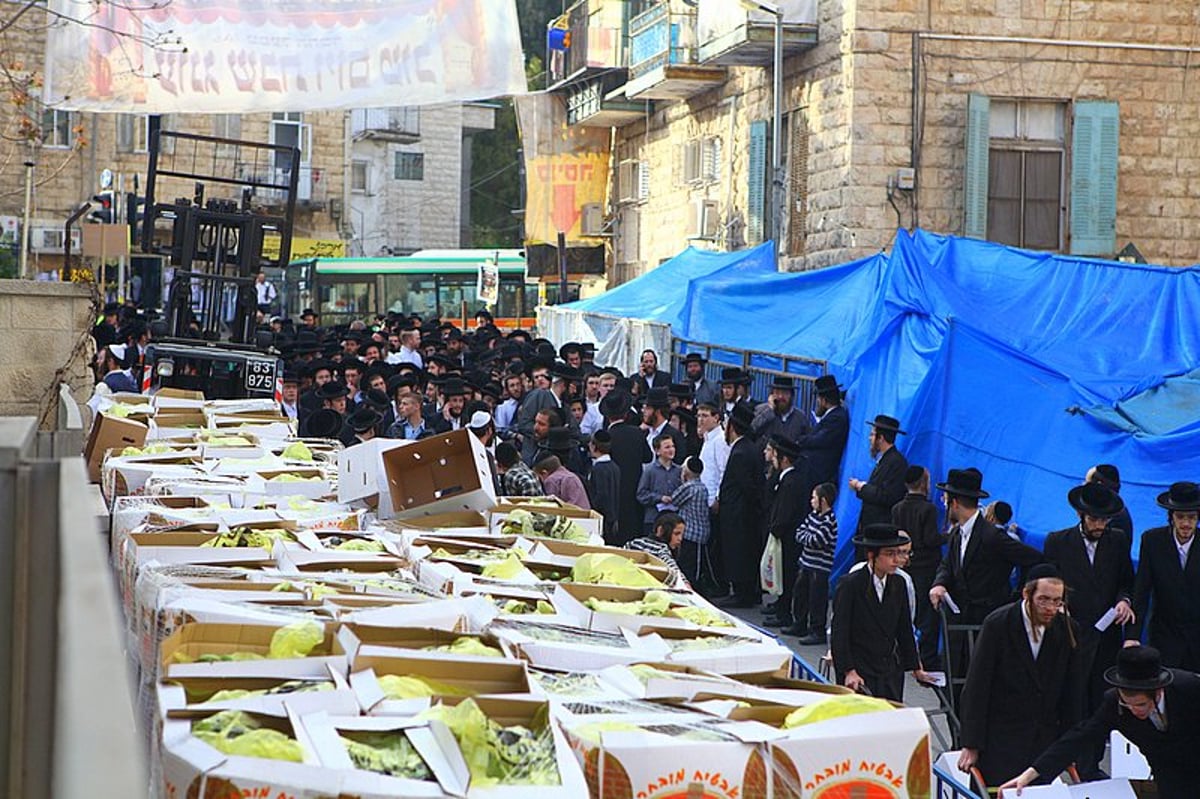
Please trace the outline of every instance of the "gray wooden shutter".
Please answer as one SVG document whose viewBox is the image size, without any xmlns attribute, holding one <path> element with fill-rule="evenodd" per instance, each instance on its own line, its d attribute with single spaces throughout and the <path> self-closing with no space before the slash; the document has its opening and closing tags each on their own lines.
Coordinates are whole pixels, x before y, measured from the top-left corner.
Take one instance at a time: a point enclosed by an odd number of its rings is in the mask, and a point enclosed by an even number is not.
<svg viewBox="0 0 1200 799">
<path fill-rule="evenodd" d="M 1070 234 L 1070 253 L 1080 255 L 1111 256 L 1115 250 L 1116 237 L 1115 232 L 1118 170 L 1119 104 L 1112 101 L 1077 101 L 1074 105 L 1071 163 Z"/>
<path fill-rule="evenodd" d="M 964 236 L 985 239 L 987 235 L 987 222 L 990 134 L 990 97 L 973 93 L 968 97 L 966 143 L 966 159 L 964 181 Z"/>
<path fill-rule="evenodd" d="M 768 123 L 764 120 L 751 122 L 750 131 L 749 164 L 748 173 L 748 238 L 750 244 L 756 245 L 764 241 L 764 230 L 766 190 L 767 144 Z"/>
</svg>

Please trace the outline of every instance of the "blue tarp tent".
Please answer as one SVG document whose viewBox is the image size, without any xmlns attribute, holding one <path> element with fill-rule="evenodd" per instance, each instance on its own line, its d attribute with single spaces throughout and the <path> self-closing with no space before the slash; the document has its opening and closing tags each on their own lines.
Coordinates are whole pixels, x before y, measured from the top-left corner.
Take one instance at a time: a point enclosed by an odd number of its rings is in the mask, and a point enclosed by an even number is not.
<svg viewBox="0 0 1200 799">
<path fill-rule="evenodd" d="M 1064 496 L 1092 465 L 1105 461 L 1119 466 L 1136 533 L 1166 521 L 1154 498 L 1174 480 L 1200 478 L 1200 408 L 1192 403 L 1200 357 L 1200 270 L 1133 265 L 1030 252 L 974 240 L 900 231 L 892 253 L 810 273 L 778 274 L 769 269 L 770 249 L 718 255 L 684 252 L 686 270 L 670 260 L 649 274 L 587 303 L 588 310 L 669 322 L 677 336 L 724 345 L 823 359 L 847 389 L 852 425 L 839 491 L 851 476 L 865 479 L 871 468 L 863 425 L 878 412 L 899 416 L 909 434 L 898 441 L 910 462 L 926 465 L 937 481 L 952 467 L 974 466 L 984 471 L 984 489 L 1014 506 L 1017 521 L 1039 548 L 1046 533 L 1077 521 Z M 842 543 L 838 567 L 845 566 L 859 503 L 846 490 L 838 504 Z"/>
</svg>

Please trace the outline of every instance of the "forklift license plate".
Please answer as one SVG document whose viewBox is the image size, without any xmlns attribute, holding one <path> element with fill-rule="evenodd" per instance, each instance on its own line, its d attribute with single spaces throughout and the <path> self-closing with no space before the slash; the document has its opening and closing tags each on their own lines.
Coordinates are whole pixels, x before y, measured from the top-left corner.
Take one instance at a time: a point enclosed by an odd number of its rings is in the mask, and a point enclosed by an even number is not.
<svg viewBox="0 0 1200 799">
<path fill-rule="evenodd" d="M 260 391 L 267 392 L 274 392 L 275 362 L 270 360 L 251 360 L 246 362 L 245 387 L 248 392 Z"/>
</svg>

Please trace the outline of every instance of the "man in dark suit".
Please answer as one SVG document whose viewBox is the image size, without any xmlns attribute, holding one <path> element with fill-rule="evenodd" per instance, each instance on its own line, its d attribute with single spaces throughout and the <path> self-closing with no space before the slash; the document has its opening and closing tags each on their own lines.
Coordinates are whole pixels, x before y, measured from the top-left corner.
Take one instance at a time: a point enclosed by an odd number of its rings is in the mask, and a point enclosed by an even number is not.
<svg viewBox="0 0 1200 799">
<path fill-rule="evenodd" d="M 761 524 L 764 483 L 764 462 L 760 451 L 749 435 L 753 421 L 753 411 L 747 404 L 737 404 L 730 415 L 726 430 L 726 439 L 731 448 L 718 494 L 718 533 L 720 537 L 720 549 L 725 565 L 725 576 L 732 585 L 733 595 L 723 606 L 734 608 L 748 608 L 758 605 L 761 595 L 758 570 L 763 541 Z"/>
<path fill-rule="evenodd" d="M 891 508 L 904 497 L 906 492 L 904 480 L 908 465 L 906 459 L 895 446 L 897 434 L 906 434 L 900 427 L 899 421 L 892 417 L 880 414 L 870 424 L 869 444 L 872 457 L 878 459 L 867 481 L 850 478 L 848 484 L 862 502 L 857 529 L 861 532 L 867 525 L 879 523 L 891 523 Z"/>
<path fill-rule="evenodd" d="M 617 532 L 613 541 L 607 542 L 618 546 L 642 534 L 643 509 L 637 499 L 637 487 L 645 464 L 651 462 L 652 454 L 641 428 L 626 421 L 630 406 L 630 398 L 623 390 L 613 389 L 601 399 L 600 410 L 608 425 L 607 430 L 611 437 L 610 457 L 620 470 Z"/>
<path fill-rule="evenodd" d="M 1112 729 L 1117 731 L 1139 748 L 1152 770 L 1157 796 L 1161 799 L 1190 799 L 1196 795 L 1195 764 L 1200 745 L 1200 675 L 1185 671 L 1162 668 L 1159 652 L 1151 647 L 1136 646 L 1120 650 L 1116 666 L 1106 671 L 1105 678 L 1110 687 L 1096 712 L 1061 737 L 1038 757 L 1031 766 L 1001 787 L 1020 789 L 1044 776 L 1051 777 L 1060 773 L 1086 748 L 1103 747 Z M 1014 792 L 1006 790 L 1004 796 L 1011 796 Z"/>
<path fill-rule="evenodd" d="M 905 475 L 906 496 L 892 508 L 892 523 L 908 534 L 912 542 L 912 553 L 906 569 L 913 582 L 916 604 L 915 623 L 920 635 L 918 644 L 921 661 L 927 669 L 936 669 L 941 662 L 938 653 L 939 621 L 928 598 L 947 537 L 938 528 L 937 509 L 929 497 L 930 479 L 928 470 L 918 465 L 909 465 Z"/>
<path fill-rule="evenodd" d="M 900 549 L 908 542 L 892 524 L 873 524 L 863 529 L 851 542 L 866 549 L 867 566 L 848 573 L 840 580 L 835 593 L 832 625 L 831 652 L 838 683 L 856 691 L 866 688 L 870 695 L 903 702 L 904 671 L 910 671 L 920 683 L 929 679 L 919 666 L 905 583 L 896 573 L 902 558 Z"/>
<path fill-rule="evenodd" d="M 978 625 L 994 610 L 1009 601 L 1011 596 L 1010 575 L 1014 567 L 1027 568 L 1041 561 L 1041 553 L 1015 540 L 986 520 L 979 511 L 979 500 L 990 495 L 982 489 L 982 473 L 975 468 L 951 469 L 946 482 L 936 485 L 944 494 L 948 522 L 952 523 L 947 552 L 938 567 L 928 596 L 935 611 L 948 594 L 959 611 L 956 621 L 961 624 Z M 948 642 L 947 650 L 954 675 L 966 674 L 968 655 L 966 637 L 956 633 Z M 960 684 L 953 688 L 955 704 L 962 689 Z"/>
<path fill-rule="evenodd" d="M 552 377 L 553 362 L 535 358 L 528 363 L 527 372 L 536 387 L 525 394 L 517 411 L 515 427 L 521 438 L 521 445 L 520 449 L 523 461 L 531 465 L 538 448 L 538 441 L 534 434 L 534 428 L 538 413 L 544 410 L 553 409 L 559 412 L 559 424 L 564 423 L 561 398 L 565 393 L 566 385 L 565 381 Z"/>
<path fill-rule="evenodd" d="M 807 459 L 810 476 L 814 485 L 826 482 L 837 484 L 839 471 L 849 432 L 849 415 L 842 403 L 842 391 L 833 375 L 823 375 L 815 380 L 816 398 L 815 423 L 810 432 L 801 435 L 795 440 L 801 455 Z"/>
<path fill-rule="evenodd" d="M 1066 498 L 1081 518 L 1078 525 L 1051 533 L 1045 539 L 1043 550 L 1046 561 L 1057 567 L 1068 587 L 1067 603 L 1071 616 L 1079 625 L 1080 656 L 1086 691 L 1084 712 L 1089 715 L 1099 707 L 1106 689 L 1103 673 L 1114 664 L 1123 639 L 1122 626 L 1133 621 L 1132 598 L 1134 576 L 1127 531 L 1109 526 L 1125 505 L 1117 494 L 1100 483 L 1085 483 L 1070 490 Z M 1076 765 L 1084 780 L 1100 778 L 1099 763 L 1104 751 L 1102 746 L 1079 760 Z M 1103 632 L 1096 630 L 1096 622 L 1112 610 L 1115 614 Z"/>
<path fill-rule="evenodd" d="M 1119 495 L 1121 486 L 1120 472 L 1117 466 L 1112 464 L 1098 464 L 1088 470 L 1085 477 L 1085 482 L 1092 483 L 1099 483 Z M 1135 529 L 1127 505 L 1110 521 L 1110 527 L 1122 529 L 1128 534 L 1131 546 Z"/>
<path fill-rule="evenodd" d="M 1163 662 L 1169 667 L 1200 672 L 1200 552 L 1192 554 L 1200 502 L 1200 486 L 1192 482 L 1177 482 L 1157 497 L 1157 503 L 1168 511 L 1168 526 L 1145 531 L 1141 538 L 1139 562 L 1134 588 L 1133 608 L 1138 619 L 1134 627 L 1127 631 L 1127 643 L 1140 641 L 1140 627 L 1150 610 L 1149 643 L 1161 652 Z"/>
<path fill-rule="evenodd" d="M 1020 600 L 993 611 L 983 622 L 962 694 L 960 715 L 962 750 L 957 764 L 964 772 L 977 765 L 987 786 L 997 786 L 1019 774 L 1024 766 L 1081 718 L 1083 687 L 1075 622 L 1062 611 L 1067 587 L 1053 565 L 1043 564 L 1031 568 Z M 1044 775 L 1047 783 L 1056 775 Z"/>
<path fill-rule="evenodd" d="M 720 400 L 720 391 L 719 386 L 705 376 L 706 359 L 699 353 L 692 352 L 686 355 L 683 361 L 685 372 L 685 382 L 692 390 L 694 406 L 702 404 L 708 404 L 716 407 Z"/>
<path fill-rule="evenodd" d="M 769 626 L 788 627 L 792 625 L 792 592 L 798 573 L 799 546 L 795 541 L 795 531 L 809 510 L 811 490 L 806 461 L 791 440 L 777 434 L 768 441 L 766 455 L 774 468 L 768 492 L 766 534 L 781 541 L 783 554 L 782 573 L 782 593 L 774 606 L 773 618 L 764 620 Z"/>
<path fill-rule="evenodd" d="M 645 397 L 650 389 L 659 387 L 666 388 L 670 385 L 670 375 L 666 372 L 658 369 L 658 357 L 654 350 L 648 349 L 641 354 L 639 372 L 632 378 L 638 386 L 638 392 L 640 396 Z"/>
<path fill-rule="evenodd" d="M 681 464 L 688 454 L 687 440 L 683 433 L 668 422 L 667 417 L 670 412 L 669 389 L 664 386 L 650 389 L 645 395 L 645 399 L 642 409 L 643 428 L 648 447 L 653 448 L 653 441 L 660 435 L 667 435 L 674 441 L 676 454 L 673 460 L 676 464 Z"/>
<path fill-rule="evenodd" d="M 795 406 L 795 392 L 794 377 L 777 375 L 770 386 L 768 400 L 757 407 L 752 431 L 755 437 L 760 443 L 760 449 L 765 448 L 766 442 L 773 436 L 779 436 L 793 442 L 808 431 L 808 426 L 804 411 Z"/>
</svg>

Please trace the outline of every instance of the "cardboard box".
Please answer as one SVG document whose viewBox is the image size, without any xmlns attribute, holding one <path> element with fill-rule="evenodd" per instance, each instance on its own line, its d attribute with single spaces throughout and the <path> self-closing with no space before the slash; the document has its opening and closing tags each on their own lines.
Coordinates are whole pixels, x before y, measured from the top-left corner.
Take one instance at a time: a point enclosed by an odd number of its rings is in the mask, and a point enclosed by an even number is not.
<svg viewBox="0 0 1200 799">
<path fill-rule="evenodd" d="M 156 408 L 161 410 L 170 409 L 201 409 L 205 403 L 205 398 L 202 391 L 189 390 L 169 387 L 162 387 L 157 390 L 152 397 L 152 401 Z"/>
<path fill-rule="evenodd" d="M 727 675 L 778 670 L 789 665 L 793 656 L 792 651 L 776 641 L 734 636 L 718 636 L 708 633 L 699 635 L 690 631 L 666 628 L 646 633 L 643 627 L 643 634 L 636 639 L 648 645 L 656 644 L 667 650 L 662 658 L 665 662 L 685 665 L 719 674 Z M 674 644 L 698 638 L 713 638 L 724 639 L 725 645 L 718 648 L 705 648 L 690 650 L 675 650 Z M 626 630 L 627 635 L 633 636 L 632 631 Z"/>
<path fill-rule="evenodd" d="M 106 454 L 110 450 L 122 451 L 125 447 L 143 447 L 149 434 L 149 426 L 142 422 L 124 418 L 101 414 L 96 416 L 84 448 L 83 454 L 87 467 L 89 480 L 97 484 L 101 478 L 101 467 Z"/>
<path fill-rule="evenodd" d="M 540 622 L 536 620 L 524 621 L 519 617 L 507 617 L 490 623 L 487 630 L 502 642 L 506 650 L 527 661 L 534 668 L 558 671 L 592 671 L 610 666 L 660 660 L 669 652 L 662 639 L 650 640 L 631 639 L 619 634 L 583 630 L 563 625 Z"/>
<path fill-rule="evenodd" d="M 353 447 L 341 450 L 336 453 L 338 470 L 338 502 L 348 503 L 357 500 L 364 500 L 386 492 L 387 480 L 382 458 L 383 453 L 396 448 L 409 445 L 414 442 L 400 439 L 384 439 L 376 438 Z M 387 501 L 390 510 L 390 496 Z"/>
<path fill-rule="evenodd" d="M 418 799 L 466 795 L 468 788 L 468 769 L 457 743 L 450 731 L 441 723 L 415 719 L 309 714 L 300 718 L 307 738 L 324 767 L 338 773 L 342 780 L 340 796 L 369 797 L 411 797 Z M 432 779 L 424 780 L 396 777 L 358 769 L 349 755 L 342 736 L 353 738 L 358 733 L 393 733 L 406 737 L 430 771 Z"/>
<path fill-rule="evenodd" d="M 641 796 L 684 797 L 698 796 L 707 799 L 765 799 L 771 795 L 771 772 L 760 740 L 773 734 L 770 729 L 751 724 L 727 725 L 712 724 L 700 716 L 673 715 L 628 722 L 639 728 L 632 731 L 589 731 L 589 719 L 564 724 L 566 736 L 584 771 L 589 795 L 596 798 Z M 704 733 L 704 739 L 698 740 L 685 735 L 690 730 Z"/>
<path fill-rule="evenodd" d="M 262 491 L 269 496 L 301 496 L 313 499 L 317 499 L 333 494 L 333 487 L 321 469 L 294 467 L 260 471 L 256 474 L 262 479 Z M 282 475 L 294 475 L 305 478 L 301 481 L 289 481 L 285 482 L 273 480 Z"/>
<path fill-rule="evenodd" d="M 152 433 L 155 438 L 173 438 L 194 437 L 197 432 L 207 427 L 207 418 L 203 412 L 199 410 L 174 409 L 162 410 L 156 414 L 152 427 Z"/>
<path fill-rule="evenodd" d="M 864 715 L 849 716 L 806 725 L 785 731 L 786 735 L 766 743 L 770 766 L 775 775 L 775 799 L 790 799 L 811 796 L 820 788 L 821 795 L 929 796 L 933 787 L 928 722 L 923 709 L 907 708 Z M 763 712 L 781 713 L 784 709 Z"/>
<path fill-rule="evenodd" d="M 580 626 L 585 628 L 616 632 L 624 628 L 637 629 L 644 624 L 653 624 L 658 627 L 691 630 L 705 629 L 683 619 L 672 616 L 651 616 L 593 611 L 583 603 L 590 597 L 606 601 L 629 602 L 644 600 L 646 590 L 611 586 L 599 586 L 562 583 L 555 588 L 554 603 L 561 613 L 575 618 Z M 688 595 L 668 591 L 671 595 L 671 607 L 692 605 Z M 708 628 L 720 632 L 730 632 L 733 628 Z"/>
<path fill-rule="evenodd" d="M 348 656 L 351 671 L 357 671 L 357 665 L 362 658 L 378 656 L 387 657 L 414 654 L 424 657 L 457 661 L 473 661 L 494 662 L 505 657 L 498 642 L 492 635 L 468 633 L 461 630 L 415 627 L 374 627 L 351 623 L 341 625 L 337 633 Z M 483 644 L 500 650 L 496 656 L 466 655 L 427 649 L 431 647 L 448 646 L 463 638 L 473 639 Z M 465 619 L 459 618 L 465 628 Z"/>
<path fill-rule="evenodd" d="M 277 678 L 177 678 L 159 683 L 156 687 L 158 713 L 162 719 L 195 717 L 197 711 L 207 714 L 215 710 L 234 709 L 285 717 L 288 710 L 299 713 L 322 712 L 334 714 L 357 714 L 358 702 L 344 675 L 333 669 L 325 677 L 300 681 Z M 276 689 L 295 682 L 327 684 L 332 688 L 318 691 L 300 691 L 292 690 L 268 695 L 214 700 L 209 699 L 220 691 L 235 690 L 254 691 Z"/>
<path fill-rule="evenodd" d="M 496 499 L 487 451 L 475 436 L 465 429 L 426 438 L 382 453 L 387 490 L 391 500 L 391 510 L 394 516 L 403 518 L 456 511 L 484 511 L 493 506 Z"/>
<path fill-rule="evenodd" d="M 109 504 L 118 497 L 145 493 L 147 483 L 153 477 L 172 477 L 179 479 L 202 476 L 201 463 L 198 453 L 190 451 L 185 453 L 120 457 L 109 457 L 101 463 L 101 488 Z"/>
<path fill-rule="evenodd" d="M 176 662 L 177 653 L 194 659 L 205 654 L 228 654 L 236 652 L 255 652 L 265 657 L 277 627 L 240 624 L 184 624 L 162 642 L 159 661 L 162 672 L 167 678 L 184 677 L 282 677 L 292 679 L 320 678 L 331 668 L 345 672 L 346 655 L 331 626 L 326 628 L 324 639 L 305 658 L 236 661 L 205 663 L 198 662 L 182 663 Z"/>
<path fill-rule="evenodd" d="M 439 685 L 448 686 L 454 692 L 434 697 L 443 700 L 468 696 L 509 695 L 528 696 L 535 692 L 524 663 L 510 660 L 476 658 L 472 659 L 435 657 L 428 653 L 414 651 L 397 654 L 368 654 L 360 652 L 355 659 L 355 670 L 350 673 L 350 684 L 358 696 L 363 712 L 372 715 L 410 715 L 429 706 L 432 699 L 427 697 L 400 700 L 388 699 L 378 680 L 383 675 L 424 677 Z"/>
<path fill-rule="evenodd" d="M 489 530 L 496 534 L 503 534 L 503 523 L 513 510 L 523 510 L 533 513 L 570 518 L 589 536 L 589 545 L 603 545 L 603 516 L 596 511 L 579 509 L 572 506 L 554 507 L 530 504 L 518 505 L 493 506 L 488 513 Z M 544 540 L 541 536 L 537 540 Z"/>
</svg>

